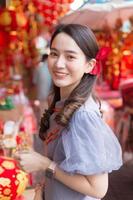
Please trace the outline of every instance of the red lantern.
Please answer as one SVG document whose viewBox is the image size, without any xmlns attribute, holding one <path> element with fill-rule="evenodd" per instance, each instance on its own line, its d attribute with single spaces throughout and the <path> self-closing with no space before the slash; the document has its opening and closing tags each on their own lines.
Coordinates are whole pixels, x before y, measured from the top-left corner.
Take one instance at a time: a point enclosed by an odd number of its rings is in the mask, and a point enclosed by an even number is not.
<svg viewBox="0 0 133 200">
<path fill-rule="evenodd" d="M 9 40 L 9 36 L 7 32 L 3 31 L 0 30 L 0 52 L 4 50 L 8 45 Z"/>
<path fill-rule="evenodd" d="M 2 48 L 6 46 L 6 39 L 3 31 L 0 31 L 0 45 Z"/>
<path fill-rule="evenodd" d="M 1 25 L 4 29 L 5 30 L 9 31 L 12 30 L 16 30 L 17 26 L 16 21 L 16 12 L 13 10 L 11 10 L 5 9 L 1 11 L 0 14 L 0 27 Z"/>
<path fill-rule="evenodd" d="M 3 199 L 14 200 L 21 195 L 24 191 L 26 187 L 28 182 L 28 178 L 27 174 L 18 167 L 17 162 L 17 161 L 11 158 L 5 157 L 0 157 L 0 198 L 1 200 Z"/>
</svg>

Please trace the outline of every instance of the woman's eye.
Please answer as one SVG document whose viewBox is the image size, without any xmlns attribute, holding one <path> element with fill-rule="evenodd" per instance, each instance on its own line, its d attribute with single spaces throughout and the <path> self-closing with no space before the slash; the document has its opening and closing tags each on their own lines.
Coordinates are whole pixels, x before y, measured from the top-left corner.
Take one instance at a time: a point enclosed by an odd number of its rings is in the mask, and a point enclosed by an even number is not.
<svg viewBox="0 0 133 200">
<path fill-rule="evenodd" d="M 50 56 L 55 57 L 59 56 L 56 54 L 58 53 L 53 52 L 50 52 Z"/>
<path fill-rule="evenodd" d="M 67 59 L 72 60 L 76 57 L 69 55 L 68 54 Z"/>
</svg>

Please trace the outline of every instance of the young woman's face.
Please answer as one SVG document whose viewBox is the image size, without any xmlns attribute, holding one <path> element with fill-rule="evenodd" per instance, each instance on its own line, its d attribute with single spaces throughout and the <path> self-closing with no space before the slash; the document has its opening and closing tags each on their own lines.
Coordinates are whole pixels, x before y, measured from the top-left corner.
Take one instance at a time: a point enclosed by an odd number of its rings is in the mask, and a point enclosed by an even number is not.
<svg viewBox="0 0 133 200">
<path fill-rule="evenodd" d="M 88 66 L 89 64 L 83 52 L 72 38 L 68 35 L 64 33 L 59 33 L 54 39 L 51 46 L 50 53 L 48 59 L 48 64 L 50 73 L 52 77 L 53 81 L 56 86 L 60 87 L 61 91 L 67 92 L 67 94 L 68 96 L 71 92 L 79 83 L 84 74 L 84 73 L 88 73 Z"/>
</svg>

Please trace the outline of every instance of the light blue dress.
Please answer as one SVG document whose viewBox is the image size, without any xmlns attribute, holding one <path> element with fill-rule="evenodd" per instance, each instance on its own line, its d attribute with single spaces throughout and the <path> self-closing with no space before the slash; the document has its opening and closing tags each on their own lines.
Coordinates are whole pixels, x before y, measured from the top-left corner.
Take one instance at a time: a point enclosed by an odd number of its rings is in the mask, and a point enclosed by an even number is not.
<svg viewBox="0 0 133 200">
<path fill-rule="evenodd" d="M 115 135 L 105 122 L 102 119 L 99 110 L 98 106 L 92 98 L 90 97 L 85 104 L 80 107 L 74 114 L 67 128 L 61 130 L 58 138 L 52 141 L 47 145 L 48 153 L 48 157 L 56 162 L 62 170 L 66 171 L 72 175 L 78 173 L 84 175 L 100 174 L 101 173 L 107 172 L 107 173 L 120 168 L 122 164 L 122 155 L 121 148 L 117 139 Z M 46 200 L 96 200 L 96 198 L 84 195 L 71 189 L 55 179 L 46 178 L 45 197 Z M 50 128 L 48 132 L 53 132 L 59 128 L 62 128 L 54 122 L 55 113 L 51 116 L 50 123 Z M 63 102 L 56 102 L 56 108 L 62 107 Z"/>
</svg>

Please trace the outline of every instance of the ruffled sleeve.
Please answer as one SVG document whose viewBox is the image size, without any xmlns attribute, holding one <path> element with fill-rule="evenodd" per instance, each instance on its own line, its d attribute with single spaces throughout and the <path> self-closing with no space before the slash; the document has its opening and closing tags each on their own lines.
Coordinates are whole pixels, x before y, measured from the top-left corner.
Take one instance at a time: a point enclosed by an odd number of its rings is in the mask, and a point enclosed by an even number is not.
<svg viewBox="0 0 133 200">
<path fill-rule="evenodd" d="M 109 127 L 105 123 L 101 118 L 101 117 L 97 112 L 91 111 L 85 111 L 81 110 L 76 112 L 72 118 L 69 129 L 62 134 L 62 141 L 65 154 L 65 159 L 60 163 L 60 167 L 64 170 L 71 173 L 79 173 L 85 175 L 97 174 L 104 172 L 109 172 L 119 169 L 122 164 L 122 155 L 121 148 L 117 139 L 115 135 Z"/>
</svg>

